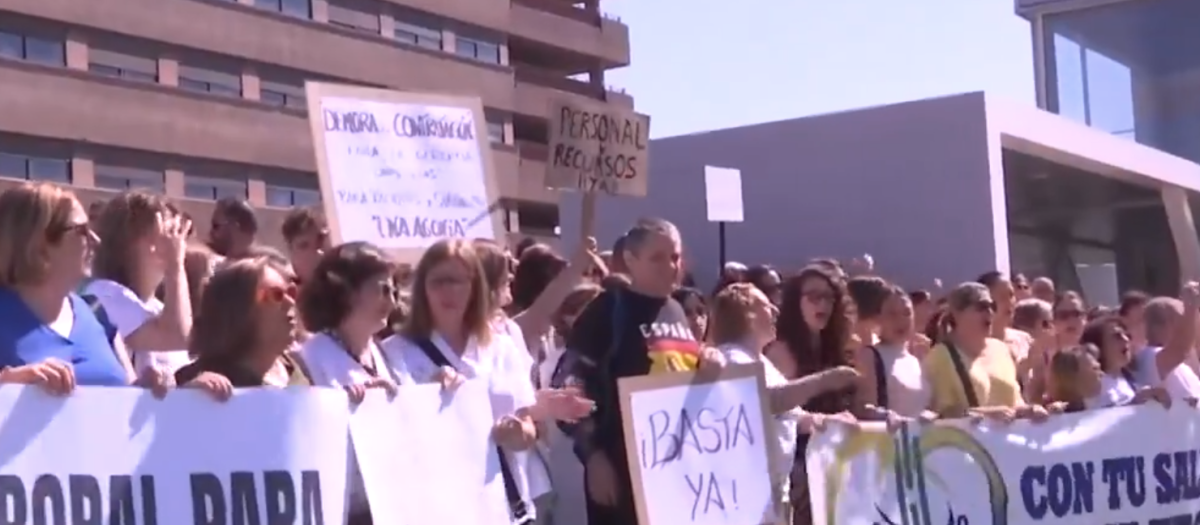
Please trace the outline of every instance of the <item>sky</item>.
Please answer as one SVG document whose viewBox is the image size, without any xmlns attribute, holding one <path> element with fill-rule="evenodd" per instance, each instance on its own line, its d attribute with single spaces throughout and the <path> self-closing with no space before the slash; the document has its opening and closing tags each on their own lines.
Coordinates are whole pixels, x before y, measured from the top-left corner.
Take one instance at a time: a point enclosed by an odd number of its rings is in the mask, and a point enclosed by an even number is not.
<svg viewBox="0 0 1200 525">
<path fill-rule="evenodd" d="M 630 92 L 638 111 L 652 116 L 651 136 L 656 138 L 978 90 L 1030 105 L 1035 104 L 1030 25 L 1015 14 L 1012 0 L 602 0 L 601 9 L 630 26 L 632 66 L 606 73 L 606 84 Z"/>
</svg>

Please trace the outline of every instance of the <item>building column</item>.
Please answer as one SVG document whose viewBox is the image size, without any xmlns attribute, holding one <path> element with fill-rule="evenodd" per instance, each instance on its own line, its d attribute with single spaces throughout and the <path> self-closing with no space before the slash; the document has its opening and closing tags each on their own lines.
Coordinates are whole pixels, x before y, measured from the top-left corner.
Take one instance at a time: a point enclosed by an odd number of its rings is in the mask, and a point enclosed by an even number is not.
<svg viewBox="0 0 1200 525">
<path fill-rule="evenodd" d="M 1165 209 L 1172 238 L 1179 263 L 1179 276 L 1182 281 L 1200 281 L 1200 243 L 1188 198 L 1188 191 L 1184 188 L 1173 186 L 1168 186 L 1161 190 L 1161 199 Z"/>
<path fill-rule="evenodd" d="M 325 23 L 329 22 L 328 11 L 328 0 L 311 0 L 311 9 L 313 21 Z"/>
<path fill-rule="evenodd" d="M 179 86 L 179 63 L 177 58 L 168 54 L 159 55 L 158 62 L 158 82 L 163 85 L 175 87 Z"/>
<path fill-rule="evenodd" d="M 589 71 L 589 81 L 592 86 L 603 91 L 605 88 L 605 73 L 603 69 L 599 68 L 596 68 Z"/>
<path fill-rule="evenodd" d="M 390 39 L 394 38 L 395 30 L 395 17 L 389 12 L 380 13 L 380 34 L 385 38 Z"/>
<path fill-rule="evenodd" d="M 504 123 L 504 127 L 503 140 L 504 144 L 511 145 L 515 143 L 513 123 L 512 123 L 511 119 L 506 119 Z"/>
<path fill-rule="evenodd" d="M 169 197 L 180 198 L 185 197 L 185 176 L 182 170 L 170 168 L 164 171 L 164 182 L 166 195 Z"/>
<path fill-rule="evenodd" d="M 248 181 L 247 192 L 247 198 L 251 205 L 258 207 L 265 206 L 266 204 L 266 183 L 261 179 L 251 176 Z"/>
<path fill-rule="evenodd" d="M 93 158 L 88 153 L 75 152 L 72 159 L 70 169 L 70 173 L 72 185 L 84 188 L 95 188 L 95 164 Z"/>
<path fill-rule="evenodd" d="M 505 223 L 509 232 L 512 233 L 519 232 L 520 230 L 519 212 L 517 210 L 515 204 L 505 209 L 506 217 Z"/>
<path fill-rule="evenodd" d="M 442 50 L 448 53 L 452 53 L 456 52 L 456 35 L 452 30 L 446 29 L 442 29 Z"/>
<path fill-rule="evenodd" d="M 506 66 L 510 65 L 509 48 L 506 43 L 500 45 L 499 49 L 500 59 L 500 65 Z"/>
<path fill-rule="evenodd" d="M 73 28 L 68 32 L 65 44 L 65 66 L 70 69 L 85 70 L 89 70 L 89 49 L 86 36 L 78 30 Z"/>
<path fill-rule="evenodd" d="M 241 85 L 242 97 L 247 100 L 257 101 L 261 100 L 261 83 L 260 78 L 255 68 L 252 64 L 244 64 L 241 76 Z"/>
<path fill-rule="evenodd" d="M 252 5 L 254 4 L 254 0 L 237 0 L 239 4 L 248 5 Z"/>
</svg>

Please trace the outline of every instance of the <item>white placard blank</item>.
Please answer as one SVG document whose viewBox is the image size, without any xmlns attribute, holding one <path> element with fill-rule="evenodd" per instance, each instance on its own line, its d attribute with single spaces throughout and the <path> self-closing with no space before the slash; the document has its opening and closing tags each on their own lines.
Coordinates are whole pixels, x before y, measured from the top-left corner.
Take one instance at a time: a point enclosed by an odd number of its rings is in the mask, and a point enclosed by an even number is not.
<svg viewBox="0 0 1200 525">
<path fill-rule="evenodd" d="M 742 195 L 742 187 L 741 172 L 737 169 L 705 166 L 705 182 L 707 214 L 709 222 L 744 222 L 744 205 Z"/>
</svg>

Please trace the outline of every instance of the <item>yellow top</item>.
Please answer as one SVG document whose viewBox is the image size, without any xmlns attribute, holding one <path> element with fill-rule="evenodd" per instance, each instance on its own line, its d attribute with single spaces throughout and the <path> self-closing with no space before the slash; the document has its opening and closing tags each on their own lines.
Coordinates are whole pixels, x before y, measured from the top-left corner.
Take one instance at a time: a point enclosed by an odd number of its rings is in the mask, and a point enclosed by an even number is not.
<svg viewBox="0 0 1200 525">
<path fill-rule="evenodd" d="M 1021 391 L 1017 378 L 1016 366 L 1009 346 L 1000 340 L 988 338 L 986 347 L 978 357 L 972 358 L 960 352 L 960 356 L 974 390 L 979 407 L 1018 407 L 1023 404 Z M 955 368 L 946 345 L 939 343 L 930 350 L 923 362 L 924 374 L 930 389 L 930 409 L 945 417 L 961 417 L 965 414 L 969 406 L 962 382 Z"/>
</svg>

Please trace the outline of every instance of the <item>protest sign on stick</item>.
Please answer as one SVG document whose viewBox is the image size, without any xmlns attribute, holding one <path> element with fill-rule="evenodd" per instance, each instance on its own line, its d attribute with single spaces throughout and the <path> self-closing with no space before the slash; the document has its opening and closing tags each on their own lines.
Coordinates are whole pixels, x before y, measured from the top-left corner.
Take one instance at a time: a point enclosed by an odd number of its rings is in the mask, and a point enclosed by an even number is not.
<svg viewBox="0 0 1200 525">
<path fill-rule="evenodd" d="M 649 117 L 629 110 L 595 104 L 581 105 L 575 101 L 551 101 L 550 109 L 549 144 L 546 177 L 546 187 L 631 196 L 645 196 L 647 192 L 648 173 Z"/>
<path fill-rule="evenodd" d="M 773 525 L 779 522 L 781 495 L 778 487 L 772 484 L 771 448 L 775 438 L 768 405 L 762 365 L 728 365 L 712 379 L 701 379 L 695 372 L 622 378 L 618 380 L 625 441 L 639 522 L 643 525 L 717 524 Z"/>
<path fill-rule="evenodd" d="M 392 400 L 384 392 L 370 392 L 351 417 L 350 428 L 374 522 L 396 525 L 509 525 L 510 517 L 495 445 L 491 438 L 492 413 L 487 383 L 483 381 L 468 381 L 451 393 L 445 393 L 439 384 L 403 386 Z"/>
<path fill-rule="evenodd" d="M 324 208 L 333 242 L 367 241 L 383 248 L 403 263 L 415 263 L 427 247 L 445 238 L 475 238 L 502 239 L 505 231 L 497 186 L 481 101 L 477 98 L 391 91 L 333 84 L 307 82 L 306 87 L 309 117 Z"/>
<path fill-rule="evenodd" d="M 328 524 L 343 523 L 349 418 L 345 393 L 331 389 L 281 390 L 262 389 L 238 393 L 226 403 L 216 403 L 203 391 L 172 391 L 164 400 L 155 399 L 149 391 L 131 388 L 80 387 L 68 397 L 52 397 L 36 387 L 5 386 L 0 389 L 0 495 L 5 516 L 0 521 L 15 524 L 54 523 L 154 524 L 262 524 L 281 523 Z"/>
</svg>

